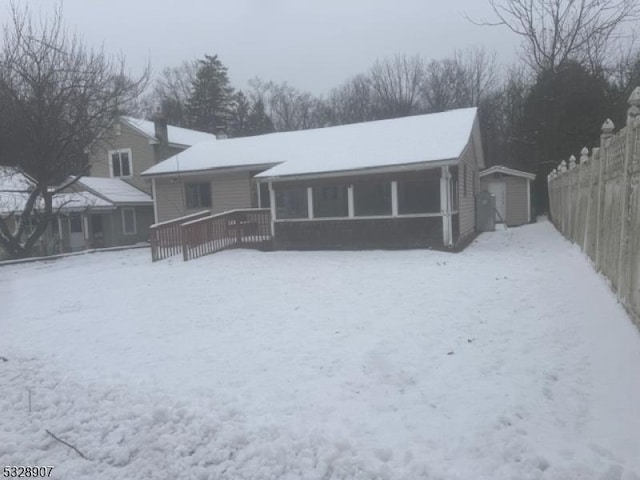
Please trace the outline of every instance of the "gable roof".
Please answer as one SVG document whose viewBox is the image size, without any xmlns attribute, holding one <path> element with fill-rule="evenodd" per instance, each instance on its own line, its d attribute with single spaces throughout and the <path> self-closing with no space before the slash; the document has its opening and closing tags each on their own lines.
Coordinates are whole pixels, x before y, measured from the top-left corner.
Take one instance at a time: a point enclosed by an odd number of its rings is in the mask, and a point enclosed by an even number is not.
<svg viewBox="0 0 640 480">
<path fill-rule="evenodd" d="M 536 176 L 535 174 L 514 169 L 499 165 L 496 165 L 480 172 L 479 176 L 482 177 L 493 174 L 498 173 L 525 178 L 531 180 L 535 180 Z"/>
<path fill-rule="evenodd" d="M 114 204 L 130 204 L 151 205 L 153 202 L 151 196 L 119 178 L 82 177 L 78 181 L 79 186 L 83 186 L 92 193 L 96 194 L 108 201 Z"/>
<path fill-rule="evenodd" d="M 432 162 L 457 160 L 470 140 L 477 115 L 477 108 L 468 108 L 438 113 L 299 131 L 274 133 L 252 137 L 237 138 L 199 144 L 159 163 L 142 173 L 142 175 L 157 175 L 204 171 L 221 168 L 258 166 L 271 167 L 256 177 L 272 177 L 314 174 L 417 164 Z"/>
<path fill-rule="evenodd" d="M 16 169 L 4 167 L 0 167 L 0 213 L 5 214 L 20 213 L 24 208 L 34 184 L 28 177 L 20 172 Z M 114 204 L 98 196 L 91 192 L 69 192 L 56 194 L 53 198 L 53 207 L 54 211 L 58 210 L 63 213 L 68 213 L 90 209 L 95 210 L 111 210 L 115 208 Z M 40 203 L 35 206 L 42 209 L 42 203 L 40 198 Z"/>
<path fill-rule="evenodd" d="M 186 147 L 189 147 L 201 142 L 210 141 L 215 141 L 216 137 L 214 134 L 168 125 L 168 141 L 170 145 Z M 122 116 L 121 119 L 134 129 L 146 136 L 151 140 L 156 140 L 154 122 L 150 121 L 126 116 Z"/>
</svg>

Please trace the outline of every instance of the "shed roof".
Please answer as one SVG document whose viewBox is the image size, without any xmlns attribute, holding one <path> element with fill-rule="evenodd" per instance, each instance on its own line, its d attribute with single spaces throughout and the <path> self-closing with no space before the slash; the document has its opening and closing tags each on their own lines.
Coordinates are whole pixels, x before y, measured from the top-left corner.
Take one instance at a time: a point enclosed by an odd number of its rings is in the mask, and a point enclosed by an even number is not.
<svg viewBox="0 0 640 480">
<path fill-rule="evenodd" d="M 262 166 L 269 169 L 256 176 L 261 178 L 314 174 L 406 165 L 458 159 L 469 142 L 477 114 L 477 108 L 468 108 L 433 114 L 290 132 L 284 132 L 198 144 L 146 170 L 142 175 L 157 175 L 204 171 L 220 168 Z"/>
<path fill-rule="evenodd" d="M 214 134 L 168 125 L 168 142 L 171 144 L 189 147 L 201 142 L 210 141 L 215 141 L 216 137 Z M 128 124 L 151 139 L 157 140 L 155 133 L 155 129 L 154 122 L 146 120 L 123 116 L 122 119 Z"/>
<path fill-rule="evenodd" d="M 480 172 L 480 177 L 482 177 L 493 174 L 498 173 L 525 178 L 530 180 L 534 180 L 537 176 L 535 174 L 514 169 L 499 165 L 496 165 L 491 167 Z"/>
</svg>

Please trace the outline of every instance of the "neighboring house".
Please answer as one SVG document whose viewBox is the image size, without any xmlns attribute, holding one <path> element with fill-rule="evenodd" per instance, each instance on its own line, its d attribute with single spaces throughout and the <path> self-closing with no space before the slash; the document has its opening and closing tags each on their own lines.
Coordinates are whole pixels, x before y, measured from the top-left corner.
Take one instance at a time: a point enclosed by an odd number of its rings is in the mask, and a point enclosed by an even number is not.
<svg viewBox="0 0 640 480">
<path fill-rule="evenodd" d="M 508 226 L 515 226 L 530 223 L 533 217 L 531 207 L 531 182 L 536 179 L 534 174 L 497 165 L 480 172 L 481 191 L 487 191 L 495 196 L 495 223 L 505 223 Z"/>
<path fill-rule="evenodd" d="M 35 246 L 34 255 L 47 255 L 70 250 L 72 245 L 78 242 L 78 231 L 82 240 L 82 217 L 90 211 L 97 214 L 113 210 L 113 205 L 106 200 L 90 192 L 78 190 L 58 194 L 53 197 L 53 216 L 48 227 Z M 33 182 L 27 176 L 12 168 L 0 167 L 0 215 L 5 221 L 10 231 L 14 231 L 17 225 L 18 218 L 24 209 L 30 192 L 33 188 Z M 27 228 L 27 233 L 33 229 L 38 221 L 38 213 L 44 207 L 40 201 L 35 207 Z M 84 242 L 79 243 L 84 247 Z"/>
<path fill-rule="evenodd" d="M 148 194 L 121 179 L 113 178 L 82 177 L 72 187 L 75 192 L 88 193 L 105 201 L 109 205 L 98 209 L 92 207 L 67 219 L 68 227 L 63 221 L 63 239 L 62 246 L 64 251 L 118 246 L 134 244 L 148 241 L 149 227 L 153 222 L 153 200 Z"/>
<path fill-rule="evenodd" d="M 54 196 L 54 219 L 39 243 L 36 254 L 49 254 L 93 248 L 118 246 L 146 242 L 148 238 L 149 226 L 154 223 L 154 213 L 150 181 L 140 177 L 140 173 L 161 161 L 198 143 L 215 141 L 216 135 L 167 125 L 165 120 L 149 121 L 122 116 L 118 121 L 106 142 L 96 143 L 89 153 L 90 174 L 83 177 L 65 192 Z M 13 229 L 18 215 L 23 208 L 33 183 L 15 169 L 0 168 L 0 213 Z"/>
<path fill-rule="evenodd" d="M 204 210 L 216 212 L 259 206 L 270 208 L 276 245 L 281 248 L 441 247 L 459 247 L 473 237 L 475 230 L 475 195 L 479 190 L 479 171 L 484 165 L 477 109 L 471 108 L 440 113 L 332 127 L 202 143 L 159 163 L 141 174 L 152 179 L 157 223 Z"/>
</svg>

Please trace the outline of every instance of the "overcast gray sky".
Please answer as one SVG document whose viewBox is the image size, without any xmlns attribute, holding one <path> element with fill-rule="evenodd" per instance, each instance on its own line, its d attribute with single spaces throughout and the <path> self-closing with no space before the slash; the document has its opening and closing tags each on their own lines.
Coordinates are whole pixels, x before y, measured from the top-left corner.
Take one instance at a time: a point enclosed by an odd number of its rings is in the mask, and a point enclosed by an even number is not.
<svg viewBox="0 0 640 480">
<path fill-rule="evenodd" d="M 474 18 L 490 18 L 490 11 L 486 0 L 207 0 L 65 0 L 63 6 L 65 20 L 68 26 L 80 33 L 90 45 L 104 44 L 105 50 L 115 53 L 123 52 L 131 69 L 139 71 L 148 59 L 155 74 L 166 66 L 175 66 L 184 61 L 216 53 L 227 67 L 234 87 L 245 88 L 247 80 L 255 76 L 268 80 L 286 81 L 292 86 L 318 94 L 325 93 L 355 74 L 366 71 L 377 59 L 402 53 L 436 59 L 449 55 L 455 50 L 484 45 L 487 49 L 496 51 L 499 63 L 509 64 L 514 60 L 519 39 L 505 28 L 476 26 L 465 19 L 465 13 Z M 27 2 L 32 12 L 52 12 L 53 0 L 18 0 L 18 4 Z M 6 3 L 1 13 L 6 17 Z"/>
</svg>

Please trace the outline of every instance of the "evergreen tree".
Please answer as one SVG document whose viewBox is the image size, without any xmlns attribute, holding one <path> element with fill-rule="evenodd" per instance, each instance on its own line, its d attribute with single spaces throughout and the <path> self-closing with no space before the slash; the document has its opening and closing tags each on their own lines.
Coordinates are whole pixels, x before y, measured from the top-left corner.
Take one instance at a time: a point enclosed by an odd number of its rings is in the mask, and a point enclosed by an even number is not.
<svg viewBox="0 0 640 480">
<path fill-rule="evenodd" d="M 205 58 L 198 61 L 198 68 L 192 85 L 191 94 L 188 99 L 186 108 L 189 127 L 194 129 L 213 133 L 228 132 L 230 124 L 233 98 L 233 89 L 230 85 L 226 68 L 216 56 L 205 55 Z"/>
<path fill-rule="evenodd" d="M 246 96 L 242 91 L 238 91 L 233 97 L 231 121 L 229 134 L 233 137 L 242 137 L 248 135 L 247 126 L 251 108 L 250 104 Z"/>
<path fill-rule="evenodd" d="M 547 185 L 547 174 L 563 159 L 567 159 L 572 154 L 577 155 L 583 147 L 597 144 L 601 126 L 605 119 L 611 115 L 612 107 L 607 98 L 608 82 L 602 75 L 595 74 L 577 62 L 569 62 L 554 71 L 546 70 L 539 74 L 525 101 L 522 118 L 516 133 L 520 141 L 519 157 L 524 160 L 526 169 L 537 174 L 535 194 L 536 204 L 540 212 L 548 208 Z"/>
<path fill-rule="evenodd" d="M 271 119 L 266 113 L 264 104 L 262 100 L 258 99 L 252 106 L 247 119 L 246 130 L 246 135 L 249 136 L 265 134 L 274 132 L 275 128 Z"/>
</svg>

